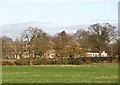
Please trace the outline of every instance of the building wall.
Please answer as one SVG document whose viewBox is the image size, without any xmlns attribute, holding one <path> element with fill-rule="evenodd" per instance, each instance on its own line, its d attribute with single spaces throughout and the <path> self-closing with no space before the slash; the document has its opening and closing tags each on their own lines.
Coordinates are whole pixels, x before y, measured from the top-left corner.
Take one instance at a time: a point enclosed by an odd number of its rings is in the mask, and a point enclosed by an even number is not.
<svg viewBox="0 0 120 85">
<path fill-rule="evenodd" d="M 87 52 L 86 57 L 99 57 L 99 53 L 88 53 Z M 106 54 L 104 50 L 101 54 L 102 57 L 107 57 L 107 52 Z"/>
<path fill-rule="evenodd" d="M 86 57 L 88 57 L 92 56 L 92 54 L 86 54 Z"/>
</svg>

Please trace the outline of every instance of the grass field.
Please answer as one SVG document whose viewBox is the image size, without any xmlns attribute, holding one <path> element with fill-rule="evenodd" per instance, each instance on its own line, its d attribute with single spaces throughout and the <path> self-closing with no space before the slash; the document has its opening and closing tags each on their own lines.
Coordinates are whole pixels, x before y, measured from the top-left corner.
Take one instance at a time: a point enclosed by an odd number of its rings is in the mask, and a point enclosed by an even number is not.
<svg viewBox="0 0 120 85">
<path fill-rule="evenodd" d="M 54 65 L 48 66 L 50 65 L 44 66 L 3 66 L 2 69 L 2 82 L 5 83 L 118 83 L 118 65 L 116 64 L 94 64 L 92 65 L 73 65 L 75 66 L 71 65 Z"/>
</svg>

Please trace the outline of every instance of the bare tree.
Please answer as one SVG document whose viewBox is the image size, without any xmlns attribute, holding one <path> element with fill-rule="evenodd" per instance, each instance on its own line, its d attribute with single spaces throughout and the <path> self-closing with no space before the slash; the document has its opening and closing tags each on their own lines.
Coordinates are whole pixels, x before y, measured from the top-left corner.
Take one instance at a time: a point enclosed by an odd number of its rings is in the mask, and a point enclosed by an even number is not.
<svg viewBox="0 0 120 85">
<path fill-rule="evenodd" d="M 30 60 L 30 64 L 31 66 L 31 61 L 33 57 L 33 55 L 36 56 L 37 55 L 41 57 L 42 56 L 44 56 L 44 54 L 49 48 L 49 44 L 48 46 L 49 42 L 49 36 L 44 32 L 40 29 L 36 28 L 29 27 L 28 29 L 24 31 L 22 35 L 23 35 L 23 40 L 26 42 L 29 53 Z"/>
<path fill-rule="evenodd" d="M 13 42 L 12 38 L 11 38 L 4 36 L 2 38 L 2 56 L 5 57 L 11 57 L 11 55 L 13 55 L 14 50 L 13 46 Z"/>
<path fill-rule="evenodd" d="M 99 49 L 99 55 L 101 58 L 101 49 L 106 46 L 112 41 L 115 40 L 116 35 L 115 28 L 117 28 L 113 26 L 108 23 L 102 23 L 104 24 L 96 23 L 98 24 L 94 24 L 89 27 L 89 31 L 91 36 L 92 34 L 94 42 L 91 42 L 94 43 L 95 42 L 96 47 Z"/>
</svg>

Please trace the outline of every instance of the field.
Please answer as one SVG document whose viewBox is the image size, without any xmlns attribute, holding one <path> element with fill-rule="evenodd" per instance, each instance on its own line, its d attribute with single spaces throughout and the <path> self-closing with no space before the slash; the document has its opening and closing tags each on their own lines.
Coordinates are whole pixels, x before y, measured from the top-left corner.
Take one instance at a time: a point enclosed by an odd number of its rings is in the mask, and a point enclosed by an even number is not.
<svg viewBox="0 0 120 85">
<path fill-rule="evenodd" d="M 90 65 L 52 65 L 30 66 L 3 66 L 2 69 L 2 82 L 5 83 L 118 83 L 118 65 L 116 64 L 94 64 Z"/>
</svg>

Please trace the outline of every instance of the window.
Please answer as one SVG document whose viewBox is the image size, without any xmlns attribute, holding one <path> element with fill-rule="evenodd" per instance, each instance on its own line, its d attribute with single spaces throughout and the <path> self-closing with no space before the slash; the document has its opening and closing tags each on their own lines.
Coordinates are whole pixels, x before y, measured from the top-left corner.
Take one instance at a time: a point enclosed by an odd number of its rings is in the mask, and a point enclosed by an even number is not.
<svg viewBox="0 0 120 85">
<path fill-rule="evenodd" d="M 94 55 L 97 57 L 97 54 Z"/>
</svg>

